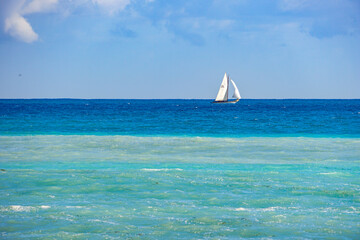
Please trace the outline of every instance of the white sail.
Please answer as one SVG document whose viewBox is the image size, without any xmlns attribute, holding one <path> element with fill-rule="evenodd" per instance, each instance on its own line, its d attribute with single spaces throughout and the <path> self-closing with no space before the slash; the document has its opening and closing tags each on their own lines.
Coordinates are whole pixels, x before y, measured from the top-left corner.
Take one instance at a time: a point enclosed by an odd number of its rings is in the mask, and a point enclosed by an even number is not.
<svg viewBox="0 0 360 240">
<path fill-rule="evenodd" d="M 241 97 L 238 89 L 234 81 L 231 79 L 231 83 L 233 84 L 235 90 L 234 91 L 233 97 L 237 99 L 241 99 Z"/>
<path fill-rule="evenodd" d="M 215 101 L 227 101 L 228 99 L 228 91 L 229 83 L 229 79 L 226 73 L 225 74 L 220 87 L 216 98 Z"/>
</svg>

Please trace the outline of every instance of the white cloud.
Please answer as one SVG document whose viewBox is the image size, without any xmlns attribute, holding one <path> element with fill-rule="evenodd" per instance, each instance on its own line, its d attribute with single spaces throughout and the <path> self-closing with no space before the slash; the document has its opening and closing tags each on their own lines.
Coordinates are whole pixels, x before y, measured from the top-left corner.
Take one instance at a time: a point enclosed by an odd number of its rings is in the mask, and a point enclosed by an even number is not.
<svg viewBox="0 0 360 240">
<path fill-rule="evenodd" d="M 130 0 L 92 0 L 93 3 L 96 4 L 102 8 L 106 11 L 111 15 L 118 12 L 119 11 L 123 10 L 126 6 L 130 4 Z"/>
<path fill-rule="evenodd" d="M 8 17 L 5 21 L 5 32 L 17 39 L 24 42 L 29 43 L 36 41 L 38 39 L 38 35 L 34 32 L 31 26 L 24 17 L 23 17 L 18 14 L 13 14 L 12 16 Z"/>
<path fill-rule="evenodd" d="M 33 0 L 22 8 L 21 12 L 24 16 L 26 14 L 37 13 L 48 12 L 53 10 L 55 9 L 58 2 L 58 0 Z"/>
<path fill-rule="evenodd" d="M 3 18 L 5 24 L 4 29 L 6 33 L 20 41 L 30 43 L 38 40 L 38 36 L 35 32 L 30 24 L 23 16 L 36 13 L 45 13 L 53 11 L 61 11 L 62 7 L 66 6 L 70 6 L 70 8 L 76 8 L 80 6 L 98 6 L 110 15 L 114 14 L 125 9 L 130 4 L 131 0 L 67 0 L 63 1 L 55 0 L 12 0 L 6 1 L 0 0 L 0 8 Z"/>
<path fill-rule="evenodd" d="M 5 24 L 1 27 L 4 31 L 4 32 L 20 41 L 28 43 L 36 41 L 39 39 L 35 29 L 33 29 L 29 21 L 30 17 L 28 18 L 31 14 L 40 14 L 54 12 L 65 17 L 73 13 L 77 14 L 87 12 L 94 13 L 100 9 L 102 13 L 113 16 L 126 9 L 132 2 L 139 1 L 150 3 L 154 2 L 156 0 L 0 0 L 0 25 Z"/>
<path fill-rule="evenodd" d="M 42 13 L 51 11 L 55 9 L 58 2 L 58 0 L 34 0 L 30 1 L 20 0 L 16 0 L 11 3 L 13 4 L 3 5 L 7 7 L 7 11 L 5 15 L 6 16 L 4 22 L 5 24 L 4 29 L 5 33 L 6 33 L 18 40 L 23 42 L 30 43 L 38 40 L 38 35 L 34 31 L 32 27 L 28 21 L 23 16 L 34 13 Z"/>
</svg>

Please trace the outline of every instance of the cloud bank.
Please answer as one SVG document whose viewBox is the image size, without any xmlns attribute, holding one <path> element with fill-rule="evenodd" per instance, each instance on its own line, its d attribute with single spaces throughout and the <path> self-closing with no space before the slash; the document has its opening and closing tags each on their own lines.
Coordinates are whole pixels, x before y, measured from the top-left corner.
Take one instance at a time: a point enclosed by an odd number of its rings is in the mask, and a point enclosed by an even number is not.
<svg viewBox="0 0 360 240">
<path fill-rule="evenodd" d="M 57 11 L 59 4 L 59 0 L 5 0 L 0 3 L 0 7 L 2 10 L 1 17 L 3 18 L 4 26 L 4 32 L 16 39 L 23 42 L 30 43 L 38 40 L 39 38 L 37 33 L 33 29 L 31 25 L 25 16 L 32 14 L 39 13 L 37 14 L 46 13 Z M 130 0 L 65 0 L 60 3 L 65 3 L 69 5 L 74 7 L 84 5 L 98 6 L 99 7 L 108 14 L 112 15 L 120 11 L 124 10 L 126 6 L 130 4 Z"/>
<path fill-rule="evenodd" d="M 205 44 L 206 40 L 218 35 L 225 36 L 262 31 L 265 26 L 276 26 L 286 24 L 296 23 L 300 31 L 318 39 L 329 38 L 336 36 L 358 34 L 360 30 L 360 5 L 358 0 L 278 0 L 274 1 L 262 0 L 255 1 L 241 0 L 184 0 L 180 1 L 162 0 L 0 0 L 0 23 L 5 33 L 20 41 L 28 43 L 36 41 L 40 38 L 27 17 L 32 14 L 42 14 L 54 12 L 64 16 L 81 13 L 100 13 L 105 23 L 110 19 L 111 24 L 123 27 L 109 27 L 111 33 L 121 37 L 133 38 L 138 35 L 127 26 L 133 22 L 143 24 L 148 22 L 159 29 L 171 34 L 177 39 L 181 39 L 199 47 Z M 118 13 L 125 11 L 120 17 Z"/>
</svg>

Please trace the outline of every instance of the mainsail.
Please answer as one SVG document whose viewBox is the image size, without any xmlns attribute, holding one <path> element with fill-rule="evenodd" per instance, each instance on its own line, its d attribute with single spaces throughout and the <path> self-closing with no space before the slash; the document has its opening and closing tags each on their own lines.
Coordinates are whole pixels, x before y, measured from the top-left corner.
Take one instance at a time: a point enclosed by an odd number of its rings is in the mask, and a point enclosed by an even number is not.
<svg viewBox="0 0 360 240">
<path fill-rule="evenodd" d="M 237 99 L 241 99 L 241 97 L 238 89 L 234 81 L 231 79 L 231 83 L 233 84 L 235 91 L 234 89 L 234 93 L 232 97 L 236 98 Z"/>
<path fill-rule="evenodd" d="M 229 78 L 226 73 L 225 74 L 220 87 L 216 98 L 215 101 L 219 101 L 221 102 L 228 101 L 228 92 L 229 82 Z"/>
</svg>

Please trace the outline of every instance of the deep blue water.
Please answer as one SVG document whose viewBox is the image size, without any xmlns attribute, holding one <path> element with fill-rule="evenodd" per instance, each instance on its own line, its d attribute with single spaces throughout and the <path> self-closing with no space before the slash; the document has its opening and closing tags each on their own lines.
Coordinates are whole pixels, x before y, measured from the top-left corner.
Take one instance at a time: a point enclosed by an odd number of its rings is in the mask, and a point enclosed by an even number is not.
<svg viewBox="0 0 360 240">
<path fill-rule="evenodd" d="M 236 104 L 210 104 L 211 100 L 89 100 L 59 99 L 47 100 L 0 100 L 0 135 L 39 134 L 84 134 L 107 135 L 128 135 L 203 136 L 232 137 L 251 136 L 323 136 L 360 137 L 360 100 L 241 100 Z"/>
</svg>

